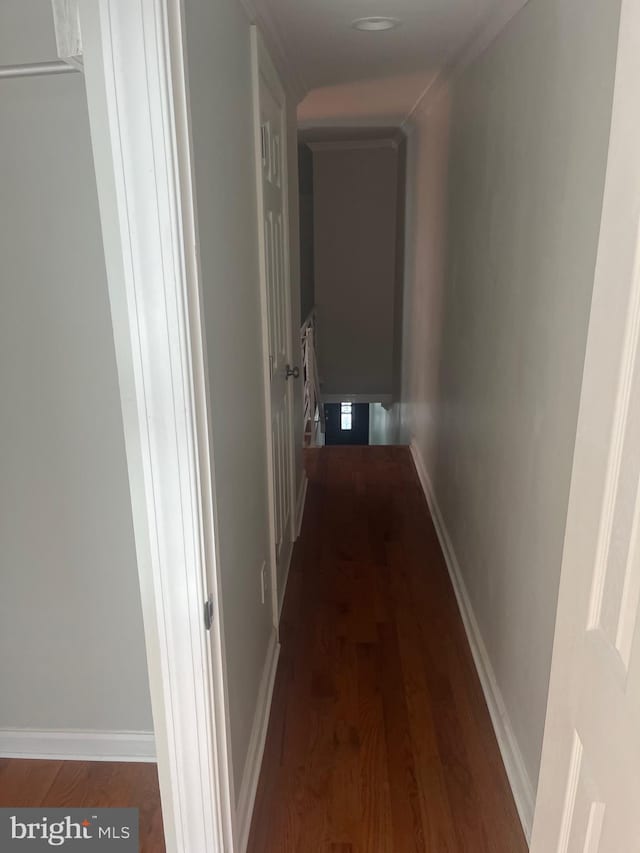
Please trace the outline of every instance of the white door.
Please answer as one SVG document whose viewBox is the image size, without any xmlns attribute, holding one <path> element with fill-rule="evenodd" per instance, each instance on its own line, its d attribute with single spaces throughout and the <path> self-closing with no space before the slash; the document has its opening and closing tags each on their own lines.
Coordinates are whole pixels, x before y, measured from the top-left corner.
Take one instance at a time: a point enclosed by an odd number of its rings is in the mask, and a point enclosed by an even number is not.
<svg viewBox="0 0 640 853">
<path fill-rule="evenodd" d="M 263 335 L 265 342 L 265 380 L 267 387 L 268 434 L 267 439 L 271 451 L 270 494 L 271 509 L 275 621 L 281 606 L 293 543 L 294 488 L 292 402 L 292 383 L 298 380 L 300 366 L 291 364 L 291 334 L 286 152 L 286 104 L 284 92 L 274 68 L 254 26 L 253 31 L 254 77 L 257 99 L 256 107 L 258 176 L 258 195 L 261 237 L 263 292 Z"/>
<path fill-rule="evenodd" d="M 531 845 L 532 853 L 637 853 L 640 848 L 640 582 L 640 258 L 638 237 L 640 221 L 640 113 L 636 105 L 640 84 L 640 3 L 636 0 L 623 0 L 610 149 L 569 507 L 541 772 Z"/>
</svg>

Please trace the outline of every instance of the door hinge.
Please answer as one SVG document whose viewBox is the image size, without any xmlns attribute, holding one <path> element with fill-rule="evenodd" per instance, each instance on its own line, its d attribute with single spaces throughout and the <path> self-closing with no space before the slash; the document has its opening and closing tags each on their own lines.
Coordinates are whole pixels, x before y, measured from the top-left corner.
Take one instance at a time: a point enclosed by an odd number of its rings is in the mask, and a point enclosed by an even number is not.
<svg viewBox="0 0 640 853">
<path fill-rule="evenodd" d="M 204 619 L 205 627 L 207 631 L 211 630 L 213 624 L 214 614 L 214 604 L 213 595 L 210 595 L 205 602 L 204 607 Z"/>
</svg>

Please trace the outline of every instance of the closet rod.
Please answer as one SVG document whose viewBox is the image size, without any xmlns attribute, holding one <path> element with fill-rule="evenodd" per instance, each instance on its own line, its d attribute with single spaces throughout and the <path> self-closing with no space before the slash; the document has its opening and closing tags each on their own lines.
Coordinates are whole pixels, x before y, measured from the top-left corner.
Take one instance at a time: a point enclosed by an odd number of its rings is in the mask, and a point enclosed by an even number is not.
<svg viewBox="0 0 640 853">
<path fill-rule="evenodd" d="M 7 78 L 66 73 L 78 71 L 79 69 L 61 60 L 56 61 L 0 66 L 0 78 Z"/>
</svg>

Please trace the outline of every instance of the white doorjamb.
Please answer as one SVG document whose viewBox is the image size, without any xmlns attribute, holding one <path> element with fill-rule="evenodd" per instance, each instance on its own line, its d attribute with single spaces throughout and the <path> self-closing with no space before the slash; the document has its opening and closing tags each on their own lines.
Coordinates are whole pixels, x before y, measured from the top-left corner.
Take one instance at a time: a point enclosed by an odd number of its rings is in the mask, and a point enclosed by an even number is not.
<svg viewBox="0 0 640 853">
<path fill-rule="evenodd" d="M 232 807 L 234 799 L 227 728 L 223 638 L 214 528 L 212 473 L 208 449 L 207 394 L 199 282 L 180 0 L 79 0 L 83 58 L 124 423 L 167 853 L 228 853 L 234 849 Z M 210 633 L 204 627 L 204 603 L 211 592 L 213 599 L 213 623 Z"/>
</svg>

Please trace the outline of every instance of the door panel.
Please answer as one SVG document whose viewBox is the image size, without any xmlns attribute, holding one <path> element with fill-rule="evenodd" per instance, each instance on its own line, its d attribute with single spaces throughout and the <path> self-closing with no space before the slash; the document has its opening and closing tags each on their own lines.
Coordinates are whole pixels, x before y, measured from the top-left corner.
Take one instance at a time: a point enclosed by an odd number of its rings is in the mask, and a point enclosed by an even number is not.
<svg viewBox="0 0 640 853">
<path fill-rule="evenodd" d="M 277 623 L 278 604 L 281 600 L 293 543 L 294 487 L 292 409 L 292 378 L 287 378 L 287 369 L 291 362 L 291 335 L 288 257 L 285 144 L 286 118 L 284 93 L 273 68 L 256 33 L 254 37 L 254 57 L 257 92 L 257 109 L 259 120 L 260 169 L 258 195 L 262 233 L 264 303 L 266 315 L 265 357 L 268 362 L 267 380 L 268 434 L 271 460 L 269 489 L 272 515 L 274 616 Z"/>
</svg>

